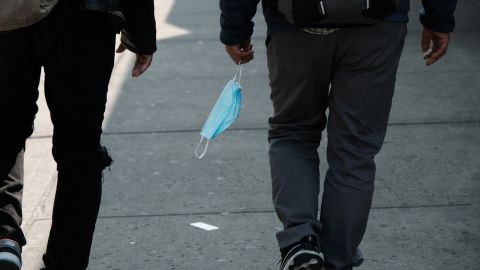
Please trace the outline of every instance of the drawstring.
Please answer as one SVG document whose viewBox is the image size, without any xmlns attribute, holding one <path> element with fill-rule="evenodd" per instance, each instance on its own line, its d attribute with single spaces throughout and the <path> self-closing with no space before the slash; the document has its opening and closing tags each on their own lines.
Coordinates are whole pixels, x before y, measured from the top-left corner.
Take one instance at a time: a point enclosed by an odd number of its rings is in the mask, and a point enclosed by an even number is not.
<svg viewBox="0 0 480 270">
<path fill-rule="evenodd" d="M 202 159 L 205 155 L 208 149 L 209 144 L 209 140 L 205 140 L 207 141 L 205 145 L 205 147 L 202 153 L 200 155 L 199 152 L 200 146 L 201 146 L 204 139 L 206 139 L 202 136 L 200 140 L 195 149 L 195 154 L 198 159 Z"/>
</svg>

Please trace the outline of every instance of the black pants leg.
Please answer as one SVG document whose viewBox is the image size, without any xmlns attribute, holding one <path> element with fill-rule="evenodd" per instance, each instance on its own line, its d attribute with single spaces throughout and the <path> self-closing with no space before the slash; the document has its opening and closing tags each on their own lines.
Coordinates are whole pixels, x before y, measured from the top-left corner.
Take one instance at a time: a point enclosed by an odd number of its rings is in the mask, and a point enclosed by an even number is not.
<svg viewBox="0 0 480 270">
<path fill-rule="evenodd" d="M 38 97 L 38 88 L 41 66 L 39 56 L 38 36 L 29 29 L 0 35 L 0 238 L 9 238 L 15 240 L 22 246 L 26 244 L 25 237 L 20 227 L 22 220 L 22 209 L 21 205 L 23 186 L 23 151 L 26 139 L 32 134 L 34 117 L 37 111 L 36 101 Z"/>
<path fill-rule="evenodd" d="M 342 270 L 349 269 L 362 263 L 363 258 L 358 248 L 366 230 L 369 213 L 373 196 L 376 167 L 374 157 L 380 150 L 385 138 L 395 85 L 397 69 L 402 51 L 406 32 L 406 25 L 397 23 L 383 23 L 369 27 L 346 29 L 338 34 L 342 43 L 337 52 L 339 56 L 335 64 L 335 74 L 332 79 L 329 100 L 327 159 L 329 167 L 326 176 L 321 211 L 321 222 L 323 226 L 321 235 L 322 245 L 325 255 L 327 270 Z"/>
<path fill-rule="evenodd" d="M 318 235 L 322 227 L 318 219 L 318 199 L 320 190 L 319 173 L 319 157 L 317 151 L 320 141 L 322 131 L 325 127 L 329 85 L 331 76 L 330 63 L 332 62 L 333 54 L 319 62 L 319 51 L 315 49 L 318 37 L 298 30 L 298 32 L 272 33 L 268 49 L 268 62 L 271 91 L 271 98 L 273 102 L 274 114 L 269 120 L 269 141 L 270 145 L 269 152 L 273 191 L 273 201 L 278 216 L 284 226 L 284 230 L 278 233 L 277 237 L 280 248 L 285 248 L 308 235 Z M 333 45 L 331 37 L 326 37 L 324 49 L 331 50 Z"/>
<path fill-rule="evenodd" d="M 108 87 L 114 59 L 115 31 L 109 24 L 105 14 L 93 12 L 83 12 L 53 26 L 49 30 L 56 40 L 45 63 L 45 85 L 46 97 L 54 126 L 53 147 L 53 155 L 57 163 L 58 175 L 57 190 L 54 205 L 51 230 L 46 253 L 44 259 L 46 266 L 50 269 L 73 270 L 82 270 L 87 268 L 92 240 L 101 199 L 102 171 L 112 162 L 106 150 L 101 146 L 100 141 Z"/>
</svg>

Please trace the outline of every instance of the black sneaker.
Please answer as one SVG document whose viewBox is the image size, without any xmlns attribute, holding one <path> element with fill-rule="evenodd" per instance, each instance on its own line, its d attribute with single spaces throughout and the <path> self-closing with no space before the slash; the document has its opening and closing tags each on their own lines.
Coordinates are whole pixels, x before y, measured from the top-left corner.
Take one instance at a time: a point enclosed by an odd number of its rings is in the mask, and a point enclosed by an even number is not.
<svg viewBox="0 0 480 270">
<path fill-rule="evenodd" d="M 8 239 L 0 239 L 0 270 L 20 270 L 22 265 L 21 258 L 21 249 L 19 245 L 16 241 Z"/>
<path fill-rule="evenodd" d="M 281 251 L 282 255 L 282 260 L 280 264 L 280 270 L 322 270 L 324 265 L 323 260 L 314 236 L 307 236 L 297 243 L 290 246 Z"/>
</svg>

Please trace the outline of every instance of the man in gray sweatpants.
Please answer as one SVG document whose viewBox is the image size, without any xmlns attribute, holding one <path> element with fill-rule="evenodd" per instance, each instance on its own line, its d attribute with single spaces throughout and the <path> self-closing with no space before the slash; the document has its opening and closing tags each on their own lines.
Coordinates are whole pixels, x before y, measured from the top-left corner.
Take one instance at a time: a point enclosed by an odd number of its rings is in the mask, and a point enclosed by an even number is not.
<svg viewBox="0 0 480 270">
<path fill-rule="evenodd" d="M 343 269 L 349 264 L 361 264 L 361 255 L 356 252 L 364 233 L 371 204 L 375 166 L 373 158 L 379 151 L 385 135 L 394 87 L 396 72 L 406 33 L 406 24 L 384 22 L 370 27 L 343 29 L 331 34 L 319 36 L 301 31 L 272 34 L 268 49 L 268 65 L 270 72 L 271 98 L 274 105 L 274 115 L 269 119 L 270 129 L 269 133 L 271 174 L 273 183 L 273 198 L 276 211 L 286 229 L 277 235 L 281 247 L 288 247 L 307 235 L 320 236 L 322 248 L 334 253 L 325 253 L 327 262 L 340 266 L 332 269 Z M 328 125 L 327 159 L 329 166 L 326 176 L 321 210 L 320 222 L 317 218 L 319 187 L 319 157 L 317 151 L 323 130 Z M 329 108 L 328 121 L 325 111 Z"/>
<path fill-rule="evenodd" d="M 316 27 L 300 28 L 287 23 L 284 16 L 278 12 L 276 0 L 263 0 L 262 4 L 269 31 L 267 41 L 268 67 L 274 113 L 269 120 L 269 151 L 275 210 L 285 229 L 276 235 L 282 255 L 281 270 L 322 269 L 332 270 L 351 269 L 362 264 L 363 258 L 358 248 L 365 232 L 373 195 L 376 168 L 374 158 L 381 148 L 386 132 L 395 85 L 397 69 L 407 31 L 409 0 L 401 0 L 396 10 L 377 24 L 366 26 L 342 27 Z M 234 63 L 246 63 L 254 58 L 250 37 L 253 32 L 252 20 L 259 0 L 220 0 L 222 33 L 221 39 Z M 427 65 L 432 64 L 445 54 L 448 46 L 449 34 L 454 28 L 453 13 L 457 0 L 423 0 L 425 9 L 421 13 L 421 20 L 424 25 L 422 45 Z M 326 127 L 328 132 L 327 159 L 329 168 L 326 174 L 322 205 L 318 219 L 318 198 L 320 189 L 318 149 L 322 132 Z"/>
</svg>

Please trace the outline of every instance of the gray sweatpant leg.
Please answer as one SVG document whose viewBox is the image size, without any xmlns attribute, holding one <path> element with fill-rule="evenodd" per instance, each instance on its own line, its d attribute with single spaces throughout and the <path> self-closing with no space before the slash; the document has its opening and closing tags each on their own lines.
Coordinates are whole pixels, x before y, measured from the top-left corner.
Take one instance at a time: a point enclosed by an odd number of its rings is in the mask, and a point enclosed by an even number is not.
<svg viewBox="0 0 480 270">
<path fill-rule="evenodd" d="M 280 248 L 285 248 L 308 235 L 318 236 L 326 262 L 326 269 L 350 269 L 364 260 L 357 249 L 365 232 L 373 193 L 375 173 L 374 156 L 379 152 L 385 136 L 395 83 L 396 73 L 406 34 L 406 25 L 399 23 L 380 23 L 374 26 L 345 28 L 326 36 L 310 34 L 301 31 L 273 33 L 268 44 L 268 64 L 270 75 L 271 97 L 275 113 L 269 120 L 270 159 L 274 207 L 285 229 L 277 234 Z M 318 148 L 323 130 L 327 125 L 326 109 L 328 108 L 328 134 L 327 159 L 329 166 L 326 176 L 320 220 L 318 216 L 318 198 L 320 189 Z"/>
</svg>

